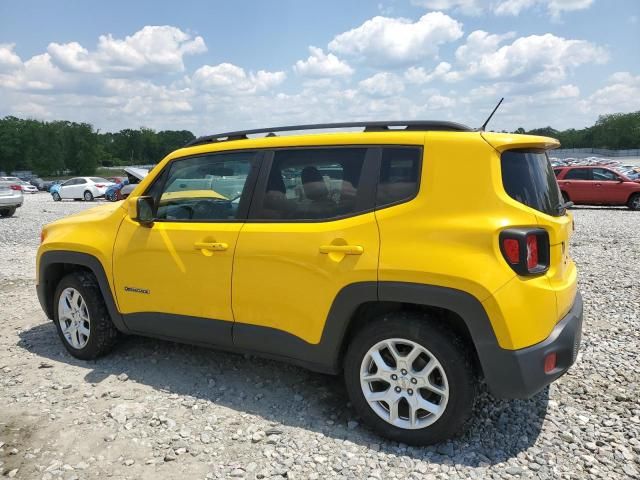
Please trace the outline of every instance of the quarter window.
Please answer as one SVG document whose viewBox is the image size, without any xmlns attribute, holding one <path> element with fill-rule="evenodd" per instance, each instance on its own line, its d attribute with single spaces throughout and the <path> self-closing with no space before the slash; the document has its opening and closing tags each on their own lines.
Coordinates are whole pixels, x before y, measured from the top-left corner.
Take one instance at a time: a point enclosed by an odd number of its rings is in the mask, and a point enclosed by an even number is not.
<svg viewBox="0 0 640 480">
<path fill-rule="evenodd" d="M 390 205 L 412 198 L 417 193 L 420 168 L 421 149 L 417 148 L 403 147 L 388 147 L 383 149 L 380 174 L 376 197 L 376 206 L 379 207 Z"/>
<path fill-rule="evenodd" d="M 175 161 L 170 165 L 163 187 L 157 199 L 156 219 L 170 221 L 221 221 L 237 219 L 240 203 L 255 156 L 255 152 L 236 152 L 238 153 L 220 154 L 189 158 Z M 150 189 L 155 195 L 155 184 Z"/>
<path fill-rule="evenodd" d="M 264 194 L 258 197 L 256 206 L 252 208 L 252 217 L 257 219 L 280 220 L 325 220 L 352 214 L 364 209 L 359 203 L 361 179 L 367 148 L 316 148 L 310 149 L 278 150 L 274 153 L 274 157 L 264 190 Z"/>
</svg>

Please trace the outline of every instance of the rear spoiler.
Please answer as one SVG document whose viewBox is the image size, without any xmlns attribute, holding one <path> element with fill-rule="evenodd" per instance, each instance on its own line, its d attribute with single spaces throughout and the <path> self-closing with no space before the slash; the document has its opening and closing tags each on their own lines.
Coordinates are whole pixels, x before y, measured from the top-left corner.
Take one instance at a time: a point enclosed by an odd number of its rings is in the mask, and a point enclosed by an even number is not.
<svg viewBox="0 0 640 480">
<path fill-rule="evenodd" d="M 513 149 L 535 149 L 550 150 L 560 147 L 560 142 L 554 138 L 548 137 L 529 135 L 501 133 L 489 132 L 480 132 L 481 135 L 485 141 L 500 153 Z"/>
</svg>

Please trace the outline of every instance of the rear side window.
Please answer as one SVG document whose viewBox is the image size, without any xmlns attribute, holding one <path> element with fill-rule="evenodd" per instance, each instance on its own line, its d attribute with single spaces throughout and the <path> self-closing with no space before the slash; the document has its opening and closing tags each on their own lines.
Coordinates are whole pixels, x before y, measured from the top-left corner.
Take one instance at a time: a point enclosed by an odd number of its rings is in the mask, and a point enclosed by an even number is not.
<svg viewBox="0 0 640 480">
<path fill-rule="evenodd" d="M 519 150 L 511 150 L 503 153 L 501 157 L 502 178 L 505 191 L 511 197 L 517 201 L 544 213 L 555 216 L 559 216 L 565 212 L 561 207 L 562 203 L 558 184 L 552 168 L 546 154 L 541 151 Z"/>
<path fill-rule="evenodd" d="M 408 200 L 415 196 L 418 190 L 420 169 L 420 163 L 422 152 L 421 148 L 401 147 L 387 147 L 383 149 L 379 180 L 377 188 L 376 201 L 377 208 L 395 204 Z"/>
<path fill-rule="evenodd" d="M 367 148 L 313 148 L 309 149 L 276 150 L 263 193 L 256 200 L 256 207 L 252 206 L 251 217 L 256 219 L 291 221 L 300 220 L 326 220 L 353 214 L 364 210 L 360 193 L 361 180 Z"/>
<path fill-rule="evenodd" d="M 572 169 L 568 171 L 564 178 L 566 180 L 572 179 L 573 180 L 591 180 L 590 169 L 576 168 L 576 169 Z"/>
</svg>

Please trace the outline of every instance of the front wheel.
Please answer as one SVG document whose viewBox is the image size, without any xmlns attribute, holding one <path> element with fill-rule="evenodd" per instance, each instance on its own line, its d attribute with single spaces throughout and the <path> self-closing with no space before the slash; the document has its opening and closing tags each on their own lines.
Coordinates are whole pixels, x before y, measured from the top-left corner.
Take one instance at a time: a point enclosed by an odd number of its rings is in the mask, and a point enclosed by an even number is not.
<svg viewBox="0 0 640 480">
<path fill-rule="evenodd" d="M 111 320 L 95 277 L 90 272 L 78 271 L 69 274 L 62 278 L 56 289 L 54 296 L 54 321 L 59 336 L 68 352 L 76 358 L 87 360 L 95 359 L 107 353 L 114 345 L 117 339 L 118 333 Z"/>
<path fill-rule="evenodd" d="M 94 200 L 94 196 L 93 195 L 89 190 L 85 191 L 83 195 L 84 201 L 92 201 Z"/>
<path fill-rule="evenodd" d="M 640 210 L 640 193 L 636 193 L 630 197 L 627 206 L 632 210 Z"/>
<path fill-rule="evenodd" d="M 59 193 L 58 192 L 54 192 L 52 195 L 54 201 L 61 201 L 61 197 Z"/>
<path fill-rule="evenodd" d="M 353 405 L 366 423 L 384 437 L 412 445 L 428 445 L 448 439 L 458 433 L 470 417 L 475 399 L 477 382 L 473 366 L 463 342 L 456 336 L 422 314 L 407 312 L 397 312 L 388 315 L 368 325 L 357 334 L 349 346 L 344 362 L 344 373 L 347 390 Z"/>
</svg>

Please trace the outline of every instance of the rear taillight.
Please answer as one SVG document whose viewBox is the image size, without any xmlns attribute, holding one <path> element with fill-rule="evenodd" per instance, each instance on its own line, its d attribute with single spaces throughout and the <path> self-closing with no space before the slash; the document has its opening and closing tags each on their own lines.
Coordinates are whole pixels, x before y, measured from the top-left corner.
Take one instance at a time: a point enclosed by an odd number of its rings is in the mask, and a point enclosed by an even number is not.
<svg viewBox="0 0 640 480">
<path fill-rule="evenodd" d="M 11 185 L 10 188 L 12 190 L 20 191 L 22 190 L 20 185 L 14 184 L 15 185 Z"/>
<path fill-rule="evenodd" d="M 106 186 L 102 184 L 101 184 L 95 184 L 95 187 L 100 188 L 102 188 Z"/>
<path fill-rule="evenodd" d="M 501 251 L 505 259 L 512 269 L 520 275 L 536 275 L 541 274 L 547 271 L 549 267 L 549 258 L 550 254 L 548 233 L 544 229 L 534 228 L 515 228 L 502 231 L 499 238 Z"/>
</svg>

